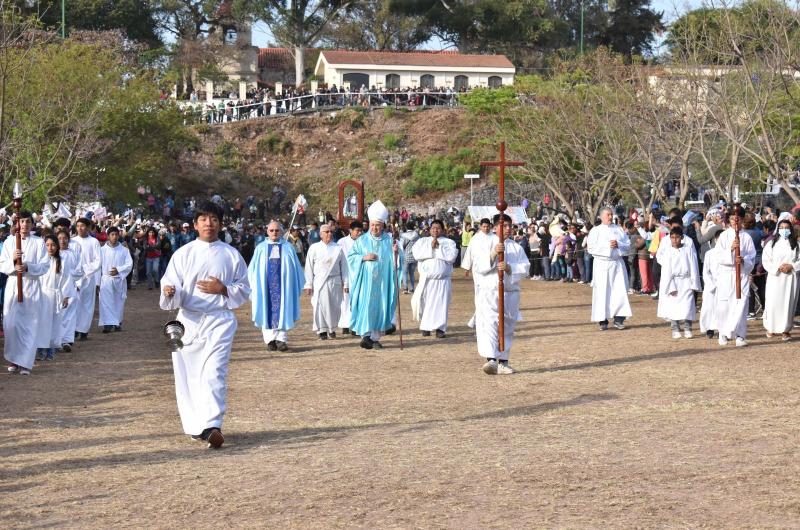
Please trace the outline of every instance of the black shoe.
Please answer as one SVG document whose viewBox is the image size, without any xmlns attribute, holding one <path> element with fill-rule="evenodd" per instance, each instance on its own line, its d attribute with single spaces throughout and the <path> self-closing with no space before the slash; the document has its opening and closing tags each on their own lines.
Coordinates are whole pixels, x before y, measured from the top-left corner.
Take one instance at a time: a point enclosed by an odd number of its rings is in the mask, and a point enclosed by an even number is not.
<svg viewBox="0 0 800 530">
<path fill-rule="evenodd" d="M 707 330 L 706 333 L 706 337 L 709 339 L 713 339 L 715 335 L 715 334 L 714 330 Z"/>
<path fill-rule="evenodd" d="M 335 338 L 336 338 L 336 332 L 330 331 L 332 332 L 328 332 L 328 337 L 332 339 Z"/>
<path fill-rule="evenodd" d="M 365 336 L 367 337 L 362 337 L 360 344 L 360 347 L 366 349 L 370 350 L 373 349 L 373 341 L 369 338 L 371 337 Z"/>
<path fill-rule="evenodd" d="M 69 344 L 63 344 L 62 346 L 62 350 L 65 352 L 71 352 L 71 345 Z"/>
<path fill-rule="evenodd" d="M 277 350 L 283 352 L 287 351 L 288 349 L 288 347 L 286 343 L 281 341 L 276 341 Z"/>
<path fill-rule="evenodd" d="M 431 332 L 429 331 L 422 331 L 422 336 L 427 337 L 431 336 Z"/>
<path fill-rule="evenodd" d="M 117 325 L 118 326 L 114 326 L 114 331 L 116 332 L 120 332 L 121 330 L 121 326 Z"/>
<path fill-rule="evenodd" d="M 88 339 L 88 333 L 79 333 L 79 341 L 87 341 Z"/>
<path fill-rule="evenodd" d="M 324 333 L 319 333 L 319 339 L 322 340 L 328 340 L 328 336 L 327 333 L 323 332 Z"/>
<path fill-rule="evenodd" d="M 396 326 L 394 325 L 391 326 L 391 327 L 386 330 L 385 330 L 384 334 L 386 335 L 390 335 L 394 334 L 396 330 Z"/>
<path fill-rule="evenodd" d="M 109 326 L 107 325 L 103 327 L 102 333 L 106 334 L 109 333 L 110 333 L 113 328 L 113 326 Z"/>
<path fill-rule="evenodd" d="M 270 351 L 275 351 L 277 350 L 277 346 L 276 341 L 270 341 L 267 345 L 267 350 Z"/>
<path fill-rule="evenodd" d="M 446 338 L 446 334 L 444 331 L 440 330 L 436 330 L 436 337 L 440 339 Z"/>
<path fill-rule="evenodd" d="M 342 328 L 342 334 L 344 335 L 346 335 L 350 334 L 350 329 L 348 328 Z"/>
<path fill-rule="evenodd" d="M 602 331 L 606 331 L 608 328 L 608 323 L 606 322 L 603 322 L 599 323 L 599 329 Z"/>
<path fill-rule="evenodd" d="M 378 341 L 372 341 L 373 348 L 376 349 L 383 349 L 383 345 Z"/>
</svg>

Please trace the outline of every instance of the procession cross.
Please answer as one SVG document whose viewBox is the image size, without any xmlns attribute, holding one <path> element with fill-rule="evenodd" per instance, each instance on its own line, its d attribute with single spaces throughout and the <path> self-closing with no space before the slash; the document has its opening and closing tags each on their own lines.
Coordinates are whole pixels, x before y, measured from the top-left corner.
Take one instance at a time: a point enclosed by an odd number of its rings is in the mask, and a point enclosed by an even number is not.
<svg viewBox="0 0 800 530">
<path fill-rule="evenodd" d="M 495 206 L 500 213 L 500 222 L 496 231 L 500 243 L 504 244 L 505 236 L 504 228 L 505 224 L 504 217 L 508 205 L 505 199 L 505 167 L 521 167 L 526 165 L 525 162 L 517 161 L 508 161 L 505 157 L 505 142 L 500 142 L 500 156 L 498 161 L 487 161 L 479 163 L 481 167 L 499 167 L 498 200 Z M 499 281 L 498 288 L 498 351 L 502 352 L 505 350 L 504 329 L 504 271 L 499 267 L 500 263 L 504 263 L 504 252 L 501 250 L 498 254 L 498 277 Z"/>
</svg>

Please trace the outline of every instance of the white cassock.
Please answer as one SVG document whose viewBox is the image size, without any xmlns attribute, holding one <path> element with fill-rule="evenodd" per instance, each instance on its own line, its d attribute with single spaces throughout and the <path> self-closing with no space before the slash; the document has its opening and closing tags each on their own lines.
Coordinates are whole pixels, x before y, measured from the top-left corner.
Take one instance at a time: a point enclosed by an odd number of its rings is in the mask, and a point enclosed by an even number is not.
<svg viewBox="0 0 800 530">
<path fill-rule="evenodd" d="M 79 246 L 84 276 L 82 281 L 80 282 L 76 320 L 76 332 L 85 333 L 89 332 L 94 314 L 95 304 L 95 293 L 99 271 L 101 267 L 100 244 L 97 239 L 91 236 L 84 237 L 76 236 L 70 240 L 70 246 Z"/>
<path fill-rule="evenodd" d="M 83 273 L 79 246 L 75 245 L 59 251 L 64 268 L 70 272 L 73 295 L 70 296 L 67 307 L 61 310 L 59 317 L 61 334 L 58 346 L 59 347 L 65 344 L 71 344 L 74 340 L 76 328 L 76 324 L 78 300 L 78 287 L 82 283 Z"/>
<path fill-rule="evenodd" d="M 478 352 L 481 357 L 508 360 L 513 340 L 513 333 L 517 322 L 520 318 L 519 306 L 520 298 L 520 290 L 519 283 L 522 278 L 527 277 L 530 263 L 522 247 L 510 239 L 506 239 L 504 259 L 507 266 L 504 276 L 504 330 L 505 348 L 503 352 L 498 350 L 498 325 L 499 321 L 498 304 L 498 281 L 497 260 L 491 260 L 490 251 L 500 242 L 496 235 L 486 236 L 486 245 L 478 245 L 471 251 L 472 267 L 477 288 L 475 322 Z"/>
<path fill-rule="evenodd" d="M 305 282 L 304 289 L 313 289 L 311 301 L 313 312 L 313 330 L 322 333 L 335 332 L 341 317 L 341 310 L 344 291 L 349 285 L 349 278 L 346 258 L 341 246 L 332 241 L 328 245 L 320 241 L 310 246 L 306 257 L 305 270 Z"/>
<path fill-rule="evenodd" d="M 746 338 L 747 328 L 747 317 L 749 306 L 750 274 L 754 267 L 756 252 L 752 239 L 746 232 L 740 230 L 740 254 L 743 259 L 741 267 L 741 298 L 737 300 L 735 284 L 736 273 L 734 253 L 731 246 L 735 238 L 735 231 L 730 227 L 720 235 L 716 244 L 718 264 L 717 275 L 716 311 L 719 334 L 730 339 L 737 337 Z"/>
<path fill-rule="evenodd" d="M 29 269 L 23 275 L 23 303 L 17 303 L 17 280 L 13 256 L 16 249 L 16 236 L 10 235 L 6 240 L 0 253 L 0 272 L 9 275 L 5 290 L 3 327 L 5 335 L 4 348 L 4 356 L 7 361 L 30 370 L 34 364 L 37 345 L 37 335 L 43 306 L 40 277 L 47 272 L 50 264 L 49 259 L 43 240 L 37 236 L 31 235 L 22 240 L 23 261 Z"/>
<path fill-rule="evenodd" d="M 700 330 L 704 333 L 710 330 L 718 330 L 718 325 L 716 315 L 716 303 L 717 281 L 718 268 L 717 247 L 713 247 L 705 253 L 703 267 L 703 290 L 701 314 L 699 320 Z"/>
<path fill-rule="evenodd" d="M 591 321 L 596 322 L 608 321 L 614 317 L 631 317 L 632 313 L 627 295 L 628 285 L 628 275 L 623 260 L 630 247 L 630 241 L 628 236 L 620 226 L 612 224 L 608 225 L 601 224 L 591 229 L 588 236 L 587 247 L 588 252 L 593 256 L 592 291 L 592 308 Z M 610 240 L 617 240 L 617 248 L 611 248 Z"/>
<path fill-rule="evenodd" d="M 249 300 L 250 290 L 247 274 L 247 266 L 238 251 L 229 245 L 218 240 L 210 243 L 195 240 L 179 248 L 173 255 L 161 280 L 161 286 L 173 286 L 177 293 L 172 297 L 167 297 L 161 292 L 160 307 L 165 310 L 179 309 L 176 319 L 184 325 L 183 348 L 172 353 L 178 408 L 184 432 L 193 435 L 200 435 L 205 428 L 221 427 L 224 413 L 227 388 L 226 379 L 233 338 L 237 327 L 237 320 L 232 310 L 237 308 Z M 212 276 L 217 278 L 226 286 L 228 296 L 204 294 L 196 287 L 197 280 L 207 280 Z"/>
<path fill-rule="evenodd" d="M 55 260 L 51 257 L 47 273 L 40 277 L 42 302 L 45 308 L 36 333 L 48 336 L 48 348 L 60 348 L 62 344 L 61 340 L 62 334 L 62 318 L 64 311 L 63 304 L 64 300 L 74 298 L 77 292 L 75 288 L 71 268 L 72 264 L 70 260 L 61 258 L 61 272 L 57 272 Z"/>
<path fill-rule="evenodd" d="M 491 236 L 479 231 L 471 238 L 461 262 L 461 268 L 470 271 L 472 276 L 474 289 L 474 297 L 475 311 L 468 322 L 468 327 L 475 328 L 475 313 L 477 312 L 478 296 L 478 287 L 475 275 L 474 262 L 473 255 L 479 248 L 486 247 L 485 251 L 490 252 L 489 246 L 491 242 Z"/>
<path fill-rule="evenodd" d="M 661 267 L 660 283 L 657 316 L 672 321 L 694 321 L 696 317 L 696 307 L 694 292 L 701 290 L 701 285 L 696 254 L 691 238 L 684 236 L 684 244 L 679 248 L 674 248 L 669 239 L 665 239 L 666 245 L 662 244 L 657 253 L 657 259 Z M 677 292 L 675 296 L 670 293 Z"/>
<path fill-rule="evenodd" d="M 123 320 L 125 302 L 127 298 L 127 288 L 126 277 L 131 272 L 133 264 L 129 249 L 119 243 L 112 248 L 108 243 L 101 248 L 101 278 L 99 298 L 99 326 L 119 326 Z M 110 276 L 111 268 L 117 268 L 118 276 Z"/>
<path fill-rule="evenodd" d="M 774 246 L 772 241 L 768 242 L 763 249 L 762 258 L 762 264 L 767 274 L 765 297 L 765 307 L 763 315 L 763 324 L 766 331 L 770 333 L 779 333 L 790 332 L 792 328 L 798 293 L 798 271 L 800 271 L 800 247 L 792 249 L 789 240 L 776 235 L 779 239 L 775 241 Z M 794 270 L 789 274 L 778 272 L 778 268 L 783 264 L 791 264 Z"/>
<path fill-rule="evenodd" d="M 350 318 L 350 306 L 349 293 L 343 293 L 343 295 L 338 326 L 344 329 L 349 328 Z M 346 264 L 346 258 L 356 240 L 349 236 L 341 238 L 337 243 L 341 248 L 345 257 L 345 266 Z"/>
<path fill-rule="evenodd" d="M 411 300 L 412 313 L 413 319 L 420 322 L 419 329 L 423 331 L 432 331 L 437 330 L 446 331 L 447 327 L 449 305 L 452 297 L 451 282 L 453 266 L 459 252 L 454 241 L 446 237 L 437 238 L 438 246 L 434 251 L 432 247 L 433 237 L 425 237 L 417 240 L 410 250 L 417 261 L 420 276 Z"/>
</svg>

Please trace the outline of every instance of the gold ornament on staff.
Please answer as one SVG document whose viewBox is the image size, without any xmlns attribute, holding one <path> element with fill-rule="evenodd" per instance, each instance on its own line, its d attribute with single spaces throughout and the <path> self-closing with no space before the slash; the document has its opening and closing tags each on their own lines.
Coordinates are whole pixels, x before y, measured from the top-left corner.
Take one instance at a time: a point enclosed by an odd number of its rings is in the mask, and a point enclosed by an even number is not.
<svg viewBox="0 0 800 530">
<path fill-rule="evenodd" d="M 505 225 L 504 216 L 508 205 L 505 199 L 505 167 L 521 167 L 527 165 L 523 162 L 519 161 L 507 161 L 505 158 L 505 142 L 501 142 L 500 147 L 500 159 L 496 161 L 480 162 L 481 167 L 499 167 L 498 200 L 495 206 L 500 213 L 500 222 L 497 228 L 497 235 L 500 243 L 504 245 L 505 237 L 504 229 Z M 498 293 L 498 350 L 501 352 L 505 350 L 504 331 L 504 272 L 499 265 L 504 262 L 504 251 L 498 252 L 498 278 L 499 282 Z"/>
<path fill-rule="evenodd" d="M 16 180 L 13 187 L 13 206 L 16 214 L 15 229 L 15 235 L 16 249 L 21 252 L 22 246 L 22 242 L 20 226 L 20 214 L 22 203 L 22 190 L 20 182 Z M 23 278 L 21 272 L 17 272 L 17 303 L 23 303 Z M 15 265 L 22 265 L 22 258 L 15 260 Z"/>
</svg>

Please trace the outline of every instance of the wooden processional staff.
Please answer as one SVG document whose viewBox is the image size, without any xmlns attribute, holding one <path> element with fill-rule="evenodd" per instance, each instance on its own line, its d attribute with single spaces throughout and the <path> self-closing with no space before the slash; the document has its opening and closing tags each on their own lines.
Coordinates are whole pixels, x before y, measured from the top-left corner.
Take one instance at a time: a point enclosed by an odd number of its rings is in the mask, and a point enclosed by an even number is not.
<svg viewBox="0 0 800 530">
<path fill-rule="evenodd" d="M 498 200 L 495 206 L 500 214 L 500 223 L 495 231 L 501 244 L 505 242 L 505 224 L 503 216 L 508 206 L 505 200 L 505 167 L 518 167 L 525 166 L 525 163 L 520 161 L 507 161 L 505 157 L 505 142 L 501 142 L 500 147 L 500 156 L 498 161 L 489 161 L 480 163 L 481 167 L 499 167 Z M 504 262 L 504 252 L 498 252 L 498 277 L 499 281 L 498 286 L 498 351 L 505 351 L 504 330 L 504 271 L 500 269 L 499 264 Z"/>
<path fill-rule="evenodd" d="M 16 249 L 21 250 L 22 248 L 22 243 L 20 227 L 20 214 L 22 202 L 22 191 L 19 181 L 15 181 L 13 188 L 13 205 L 16 216 L 15 229 L 15 237 Z M 16 274 L 17 288 L 17 303 L 23 303 L 23 276 L 20 272 Z M 22 264 L 22 259 L 15 260 L 15 264 Z"/>
</svg>

